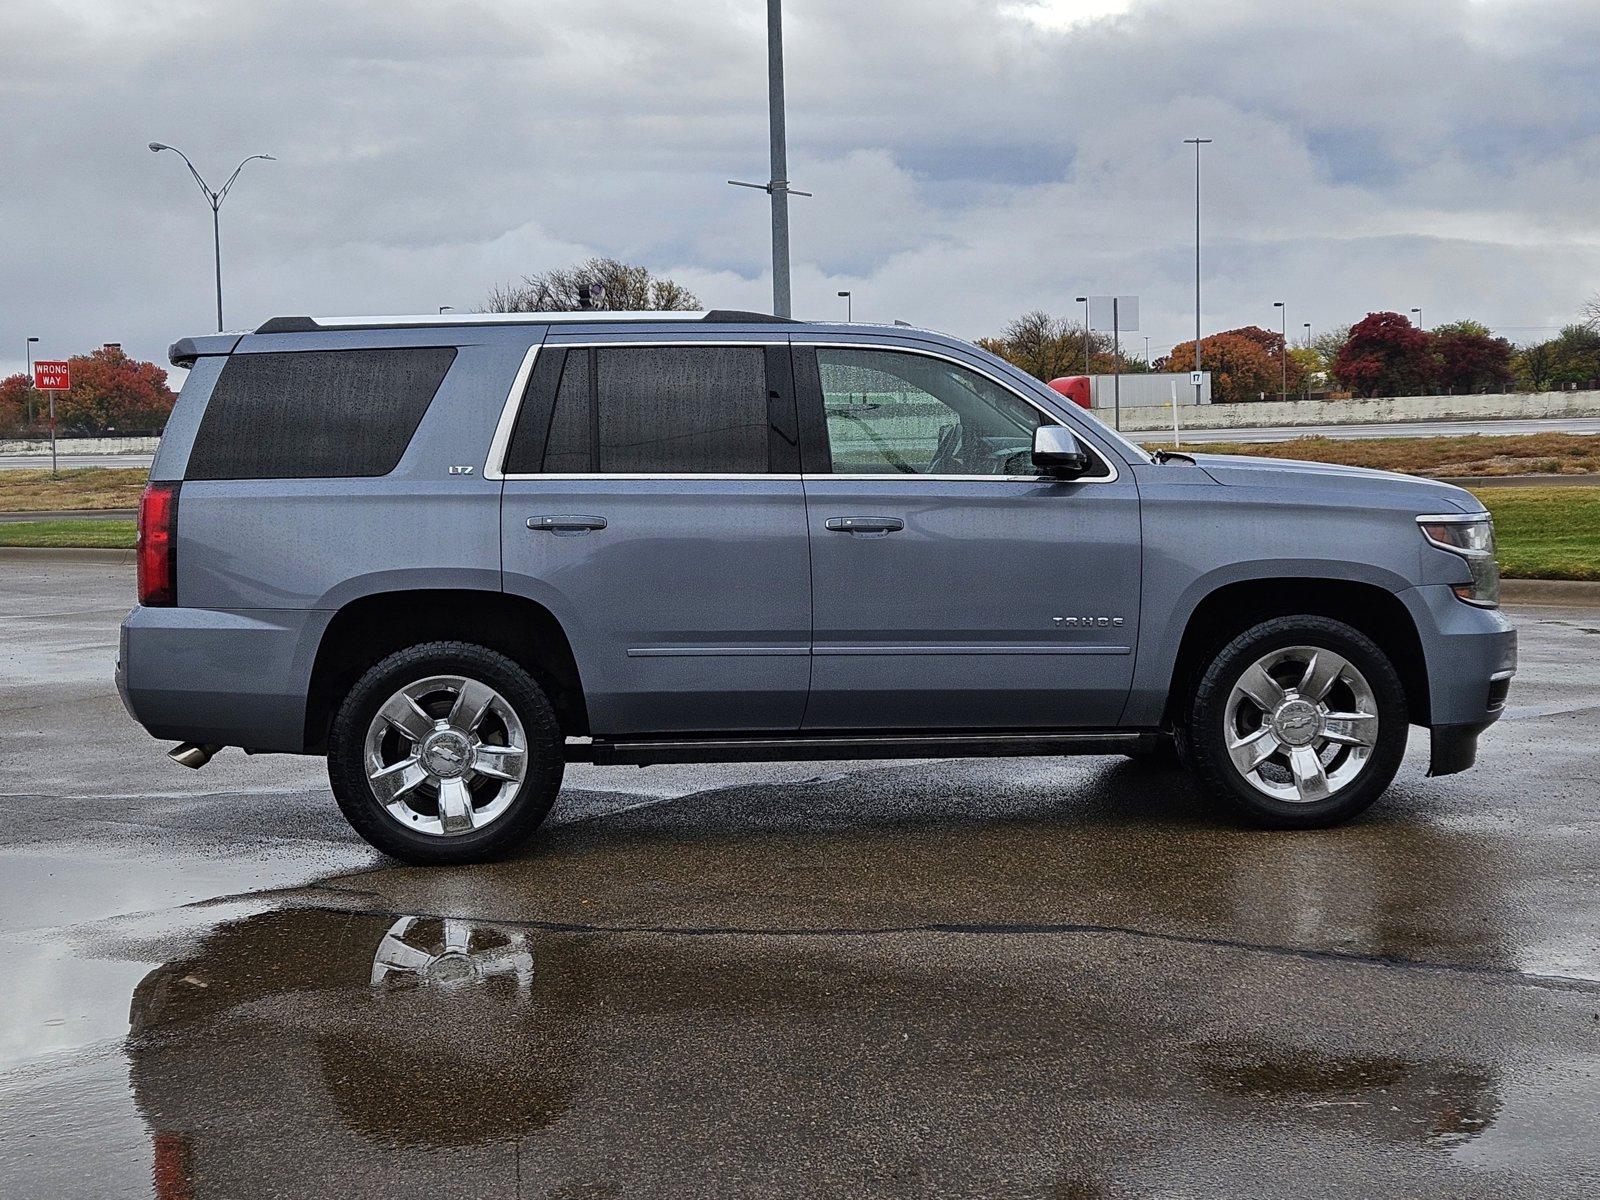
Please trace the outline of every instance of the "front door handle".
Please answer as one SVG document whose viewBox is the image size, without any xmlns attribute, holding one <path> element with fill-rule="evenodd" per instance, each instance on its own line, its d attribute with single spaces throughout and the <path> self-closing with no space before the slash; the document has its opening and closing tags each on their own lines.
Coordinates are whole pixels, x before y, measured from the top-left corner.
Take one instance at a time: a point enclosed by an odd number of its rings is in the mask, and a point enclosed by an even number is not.
<svg viewBox="0 0 1600 1200">
<path fill-rule="evenodd" d="M 581 515 L 553 515 L 529 517 L 525 523 L 530 530 L 550 532 L 558 536 L 573 536 L 607 528 L 607 521 L 604 517 Z"/>
<path fill-rule="evenodd" d="M 904 529 L 904 522 L 901 518 L 879 516 L 829 517 L 825 522 L 825 528 L 830 531 L 843 532 L 858 536 L 881 537 Z"/>
</svg>

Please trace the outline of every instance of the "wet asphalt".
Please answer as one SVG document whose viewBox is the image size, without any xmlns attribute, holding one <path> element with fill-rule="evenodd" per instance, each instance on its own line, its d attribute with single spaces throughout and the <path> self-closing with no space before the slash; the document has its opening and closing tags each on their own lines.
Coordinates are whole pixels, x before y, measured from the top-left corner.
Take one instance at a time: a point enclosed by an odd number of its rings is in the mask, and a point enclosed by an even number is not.
<svg viewBox="0 0 1600 1200">
<path fill-rule="evenodd" d="M 117 622 L 132 599 L 129 567 L 24 555 L 0 560 L 0 1195 L 21 1197 L 624 1196 L 1593 1196 L 1600 1181 L 1600 610 L 1518 608 L 1523 670 L 1474 771 L 1428 781 L 1421 735 L 1388 799 L 1361 821 L 1327 833 L 1257 833 L 1214 815 L 1182 775 L 1109 758 L 572 770 L 553 818 L 523 857 L 493 866 L 440 872 L 399 867 L 356 841 L 333 808 L 319 760 L 224 754 L 199 774 L 175 766 L 123 713 L 110 683 Z"/>
</svg>

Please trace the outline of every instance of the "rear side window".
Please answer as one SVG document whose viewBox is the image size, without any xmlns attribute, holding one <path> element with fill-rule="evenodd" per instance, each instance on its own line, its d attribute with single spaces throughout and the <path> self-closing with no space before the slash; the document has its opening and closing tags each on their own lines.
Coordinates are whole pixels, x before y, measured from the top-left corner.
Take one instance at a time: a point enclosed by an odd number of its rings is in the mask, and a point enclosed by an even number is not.
<svg viewBox="0 0 1600 1200">
<path fill-rule="evenodd" d="M 553 349 L 541 353 L 505 461 L 505 471 L 514 474 L 765 474 L 770 470 L 772 441 L 783 427 L 772 411 L 788 401 L 769 391 L 767 351 L 757 346 L 656 346 Z"/>
<path fill-rule="evenodd" d="M 198 431 L 184 476 L 197 480 L 358 477 L 383 476 L 396 467 L 456 355 L 454 347 L 410 347 L 385 349 L 246 354 L 231 356 L 216 383 Z"/>
</svg>

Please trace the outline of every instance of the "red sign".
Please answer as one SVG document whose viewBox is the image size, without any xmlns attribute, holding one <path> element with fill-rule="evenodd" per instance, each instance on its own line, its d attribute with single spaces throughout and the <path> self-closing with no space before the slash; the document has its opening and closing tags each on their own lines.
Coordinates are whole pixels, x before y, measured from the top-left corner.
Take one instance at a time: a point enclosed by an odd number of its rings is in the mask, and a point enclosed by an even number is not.
<svg viewBox="0 0 1600 1200">
<path fill-rule="evenodd" d="M 65 361 L 47 361 L 41 360 L 34 363 L 34 386 L 40 391 L 70 390 L 71 385 L 69 363 Z"/>
</svg>

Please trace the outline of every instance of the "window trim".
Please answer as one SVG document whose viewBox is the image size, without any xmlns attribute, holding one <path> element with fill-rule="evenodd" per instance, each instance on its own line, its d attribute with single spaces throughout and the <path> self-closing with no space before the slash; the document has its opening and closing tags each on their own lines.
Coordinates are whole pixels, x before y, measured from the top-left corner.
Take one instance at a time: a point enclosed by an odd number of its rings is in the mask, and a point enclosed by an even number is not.
<svg viewBox="0 0 1600 1200">
<path fill-rule="evenodd" d="M 529 347 L 511 385 L 485 460 L 483 478 L 504 481 L 569 480 L 781 480 L 832 479 L 874 481 L 901 481 L 1023 483 L 1042 482 L 1088 486 L 1116 483 L 1122 478 L 1118 463 L 1082 429 L 1067 421 L 992 372 L 943 352 L 895 343 L 859 341 L 816 341 L 788 336 L 781 339 L 670 339 L 632 340 L 609 339 L 545 341 Z M 907 353 L 937 359 L 976 373 L 1030 405 L 1052 424 L 1071 427 L 1092 455 L 1106 467 L 1108 475 L 1069 480 L 1047 475 L 1025 475 L 839 474 L 829 473 L 690 474 L 504 473 L 503 462 L 528 388 L 537 355 L 541 349 L 560 350 L 614 347 L 658 347 L 696 347 L 749 346 L 786 349 L 792 358 L 795 350 L 842 349 Z M 794 401 L 803 432 L 806 421 L 804 410 L 809 400 L 795 380 Z"/>
<path fill-rule="evenodd" d="M 984 475 L 908 473 L 856 474 L 808 472 L 803 478 L 875 481 L 907 481 L 966 482 L 985 481 L 997 483 L 1046 482 L 1058 484 L 1097 485 L 1115 483 L 1121 476 L 1116 462 L 1079 428 L 1063 419 L 1011 384 L 986 370 L 946 353 L 898 344 L 859 342 L 814 341 L 795 339 L 791 341 L 791 350 L 839 349 L 906 353 L 937 359 L 973 372 L 1027 403 L 1051 424 L 1070 428 L 1086 448 L 1107 470 L 1107 475 L 1067 480 L 1048 475 Z M 797 387 L 797 404 L 806 405 L 810 398 L 799 396 Z"/>
<path fill-rule="evenodd" d="M 801 480 L 800 473 L 594 473 L 508 473 L 503 470 L 505 457 L 524 402 L 538 353 L 542 349 L 557 351 L 614 348 L 691 348 L 756 347 L 764 350 L 779 349 L 788 354 L 791 345 L 787 339 L 673 339 L 630 340 L 610 339 L 547 341 L 531 346 L 526 353 L 511 386 L 485 460 L 483 478 L 504 481 L 571 480 L 620 480 L 637 481 L 660 480 Z"/>
</svg>

